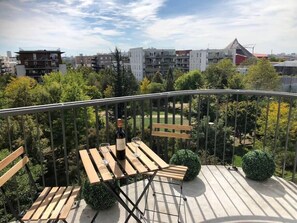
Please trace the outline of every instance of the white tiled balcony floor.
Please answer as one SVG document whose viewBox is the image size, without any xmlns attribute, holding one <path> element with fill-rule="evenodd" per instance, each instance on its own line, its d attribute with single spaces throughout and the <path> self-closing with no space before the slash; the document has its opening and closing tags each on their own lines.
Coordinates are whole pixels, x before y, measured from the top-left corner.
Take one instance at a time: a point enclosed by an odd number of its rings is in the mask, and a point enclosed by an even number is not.
<svg viewBox="0 0 297 223">
<path fill-rule="evenodd" d="M 297 222 L 297 185 L 277 177 L 273 177 L 265 182 L 257 182 L 247 179 L 240 168 L 238 172 L 230 170 L 223 166 L 219 166 L 207 165 L 202 167 L 201 171 L 197 178 L 190 182 L 185 182 L 183 188 L 184 194 L 187 198 L 187 202 L 182 202 L 181 209 L 181 222 L 187 223 L 210 222 L 218 223 L 225 222 Z M 148 197 L 148 208 L 158 210 L 165 212 L 177 213 L 178 201 L 180 199 L 161 195 L 153 197 L 150 190 Z M 116 204 L 113 208 L 100 212 L 96 219 L 95 223 L 123 223 L 128 213 L 122 208 L 120 204 Z M 82 199 L 79 208 L 72 210 L 67 222 L 78 222 L 85 223 L 90 222 L 95 212 L 88 207 Z M 145 216 L 147 220 L 142 222 L 164 222 L 173 223 L 177 222 L 177 217 L 170 217 L 166 215 L 146 212 Z M 129 185 L 123 188 L 129 195 L 132 198 L 139 196 L 143 189 L 143 181 Z M 179 194 L 179 187 L 176 185 L 161 184 L 156 182 L 154 185 L 157 191 L 162 191 L 168 193 Z M 144 198 L 139 206 L 142 211 L 145 204 Z M 135 222 L 132 218 L 129 222 Z"/>
</svg>

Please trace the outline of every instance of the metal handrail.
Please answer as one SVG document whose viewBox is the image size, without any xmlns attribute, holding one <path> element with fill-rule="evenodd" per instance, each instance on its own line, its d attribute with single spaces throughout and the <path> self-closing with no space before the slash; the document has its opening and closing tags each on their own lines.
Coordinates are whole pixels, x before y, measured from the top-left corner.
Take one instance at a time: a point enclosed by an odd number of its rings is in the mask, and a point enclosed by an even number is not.
<svg viewBox="0 0 297 223">
<path fill-rule="evenodd" d="M 248 90 L 243 90 L 221 89 L 207 89 L 205 90 L 191 90 L 175 91 L 158 93 L 138 95 L 118 97 L 107 98 L 101 99 L 97 99 L 82 101 L 68 102 L 51 104 L 22 107 L 4 109 L 0 109 L 0 117 L 6 117 L 11 115 L 15 115 L 30 114 L 40 112 L 46 112 L 54 110 L 69 109 L 81 107 L 98 106 L 129 102 L 134 101 L 138 101 L 152 99 L 165 98 L 182 96 L 195 95 L 228 95 L 232 94 L 237 95 L 245 95 L 264 96 L 268 96 L 272 97 L 275 96 L 288 98 L 297 99 L 297 93 L 278 92 L 272 91 Z"/>
</svg>

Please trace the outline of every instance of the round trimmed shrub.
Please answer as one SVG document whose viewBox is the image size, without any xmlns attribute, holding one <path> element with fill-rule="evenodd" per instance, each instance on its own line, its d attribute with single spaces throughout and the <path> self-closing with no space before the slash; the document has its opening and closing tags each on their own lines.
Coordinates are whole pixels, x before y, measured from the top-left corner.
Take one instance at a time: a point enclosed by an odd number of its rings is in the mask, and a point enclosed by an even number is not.
<svg viewBox="0 0 297 223">
<path fill-rule="evenodd" d="M 104 185 L 100 183 L 94 184 L 90 184 L 89 181 L 85 181 L 82 191 L 82 194 L 87 204 L 91 206 L 93 210 L 102 210 L 107 209 L 111 207 L 116 203 L 116 199 L 113 195 Z"/>
<path fill-rule="evenodd" d="M 170 164 L 179 165 L 183 165 L 188 167 L 188 169 L 184 178 L 185 181 L 189 181 L 195 179 L 196 177 L 199 173 L 201 169 L 201 164 L 198 155 L 190 150 L 184 149 L 183 150 L 179 150 L 174 154 L 170 160 Z"/>
<path fill-rule="evenodd" d="M 253 180 L 259 181 L 263 181 L 269 178 L 274 174 L 275 170 L 275 163 L 272 157 L 269 153 L 259 150 L 255 150 L 249 152 L 243 156 L 242 161 L 242 168 L 246 176 L 247 177 Z"/>
</svg>

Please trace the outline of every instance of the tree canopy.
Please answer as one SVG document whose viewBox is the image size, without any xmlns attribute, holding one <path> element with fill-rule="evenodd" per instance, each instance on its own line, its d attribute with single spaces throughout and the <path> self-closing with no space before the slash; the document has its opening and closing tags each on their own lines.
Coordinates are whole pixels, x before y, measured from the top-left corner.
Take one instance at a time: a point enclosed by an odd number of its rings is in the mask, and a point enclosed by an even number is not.
<svg viewBox="0 0 297 223">
<path fill-rule="evenodd" d="M 251 66 L 248 71 L 246 78 L 246 80 L 248 88 L 252 89 L 261 90 L 277 90 L 280 86 L 280 79 L 277 73 L 274 68 L 270 63 L 268 60 L 262 59 L 263 60 L 258 60 L 257 64 Z"/>
<path fill-rule="evenodd" d="M 176 80 L 174 86 L 176 90 L 194 90 L 202 87 L 203 85 L 203 78 L 201 72 L 197 70 L 194 70 L 182 75 Z"/>
<path fill-rule="evenodd" d="M 236 68 L 233 64 L 231 60 L 227 59 L 223 59 L 218 62 L 219 63 L 214 64 L 210 64 L 207 68 L 204 74 L 205 82 L 206 87 L 212 89 L 221 89 L 230 88 L 228 80 L 233 77 L 236 73 Z M 237 85 L 239 85 L 238 82 Z"/>
</svg>

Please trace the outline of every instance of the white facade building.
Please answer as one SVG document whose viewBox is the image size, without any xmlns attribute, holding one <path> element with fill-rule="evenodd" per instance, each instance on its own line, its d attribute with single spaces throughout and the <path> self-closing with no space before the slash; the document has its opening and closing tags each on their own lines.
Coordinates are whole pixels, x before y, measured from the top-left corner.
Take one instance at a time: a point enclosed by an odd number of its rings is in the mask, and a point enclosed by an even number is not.
<svg viewBox="0 0 297 223">
<path fill-rule="evenodd" d="M 145 53 L 142 47 L 138 48 L 133 48 L 129 50 L 129 55 L 131 70 L 137 80 L 138 81 L 142 81 L 144 73 L 144 65 L 145 61 L 144 56 Z"/>
<path fill-rule="evenodd" d="M 201 71 L 205 71 L 209 64 L 216 63 L 223 59 L 230 59 L 235 65 L 235 57 L 236 53 L 235 49 L 208 49 L 206 50 L 192 50 L 190 53 L 190 72 L 191 70 L 195 70 L 197 69 Z"/>
<path fill-rule="evenodd" d="M 16 74 L 16 69 L 17 61 L 15 57 L 0 56 L 1 64 L 1 71 L 0 73 L 5 73 Z"/>
<path fill-rule="evenodd" d="M 195 70 L 205 71 L 207 66 L 208 61 L 207 60 L 207 50 L 192 50 L 190 53 L 190 60 L 189 69 L 190 71 Z"/>
</svg>

